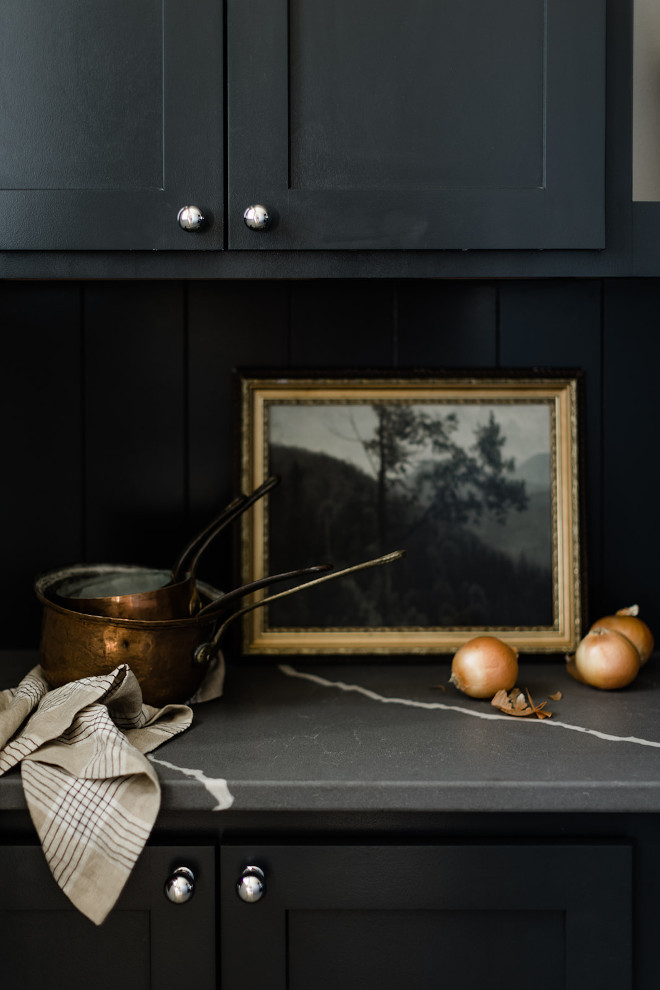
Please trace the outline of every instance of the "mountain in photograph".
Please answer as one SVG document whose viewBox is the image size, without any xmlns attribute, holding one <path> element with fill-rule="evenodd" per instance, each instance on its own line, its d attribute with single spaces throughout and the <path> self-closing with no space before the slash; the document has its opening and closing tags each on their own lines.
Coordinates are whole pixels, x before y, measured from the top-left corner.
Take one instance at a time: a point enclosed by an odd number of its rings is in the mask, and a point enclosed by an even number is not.
<svg viewBox="0 0 660 990">
<path fill-rule="evenodd" d="M 436 626 L 455 627 L 551 625 L 553 620 L 551 559 L 541 544 L 522 554 L 516 548 L 523 532 L 522 519 L 532 533 L 548 530 L 547 499 L 531 480 L 542 478 L 542 464 L 522 465 L 530 474 L 530 492 L 525 510 L 508 512 L 504 524 L 485 513 L 480 524 L 441 517 L 429 500 L 416 497 L 415 487 L 394 489 L 384 502 L 376 478 L 349 463 L 328 454 L 272 444 L 269 453 L 269 472 L 281 475 L 282 482 L 269 498 L 267 569 L 273 572 L 329 561 L 337 569 L 398 549 L 406 550 L 406 557 L 397 563 L 352 575 L 284 600 L 269 608 L 270 627 L 340 628 Z"/>
<path fill-rule="evenodd" d="M 551 459 L 549 453 L 538 453 L 528 458 L 519 465 L 515 466 L 513 474 L 514 477 L 525 482 L 528 491 L 539 490 L 549 490 L 551 481 Z"/>
<path fill-rule="evenodd" d="M 526 460 L 514 470 L 513 477 L 524 482 L 529 497 L 525 511 L 510 513 L 504 526 L 491 515 L 486 514 L 482 519 L 472 524 L 471 529 L 488 545 L 503 552 L 511 553 L 515 547 L 518 554 L 540 566 L 546 566 L 552 558 L 553 534 L 550 480 L 550 456 L 540 452 Z"/>
</svg>

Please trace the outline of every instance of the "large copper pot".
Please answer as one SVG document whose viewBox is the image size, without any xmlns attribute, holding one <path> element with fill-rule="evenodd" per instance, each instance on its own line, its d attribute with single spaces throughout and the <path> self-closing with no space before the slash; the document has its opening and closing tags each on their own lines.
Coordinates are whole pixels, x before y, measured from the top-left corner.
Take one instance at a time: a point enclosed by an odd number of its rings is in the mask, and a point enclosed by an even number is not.
<svg viewBox="0 0 660 990">
<path fill-rule="evenodd" d="M 200 663 L 195 655 L 199 647 L 211 639 L 217 623 L 217 616 L 212 614 L 207 617 L 163 620 L 145 620 L 118 618 L 88 614 L 66 608 L 55 600 L 58 586 L 80 573 L 80 566 L 50 572 L 37 579 L 34 588 L 43 608 L 40 648 L 40 662 L 48 680 L 54 688 L 76 679 L 110 672 L 120 664 L 128 664 L 140 683 L 145 703 L 158 707 L 168 703 L 186 702 L 199 686 L 208 669 L 209 651 L 205 650 Z M 196 582 L 204 600 L 209 602 L 217 598 L 221 593 L 202 582 Z M 132 572 L 139 574 L 141 568 L 129 565 L 97 565 L 97 570 Z"/>
</svg>

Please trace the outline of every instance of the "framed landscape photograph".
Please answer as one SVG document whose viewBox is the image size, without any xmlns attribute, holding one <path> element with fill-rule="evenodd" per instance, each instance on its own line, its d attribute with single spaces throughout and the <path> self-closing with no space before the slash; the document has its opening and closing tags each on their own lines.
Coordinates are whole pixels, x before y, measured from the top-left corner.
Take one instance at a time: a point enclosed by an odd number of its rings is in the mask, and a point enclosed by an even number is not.
<svg viewBox="0 0 660 990">
<path fill-rule="evenodd" d="M 246 654 L 447 654 L 477 634 L 495 634 L 525 653 L 565 653 L 574 649 L 581 635 L 583 597 L 580 504 L 580 371 L 563 372 L 333 373 L 247 371 L 236 372 L 240 407 L 240 477 L 242 491 L 251 491 L 274 474 L 281 483 L 242 517 L 241 582 L 245 583 L 303 566 L 330 563 L 336 571 L 401 549 L 406 555 L 393 563 L 351 573 L 251 610 L 243 618 L 243 649 Z M 271 587 L 256 594 L 263 597 L 279 590 Z"/>
</svg>

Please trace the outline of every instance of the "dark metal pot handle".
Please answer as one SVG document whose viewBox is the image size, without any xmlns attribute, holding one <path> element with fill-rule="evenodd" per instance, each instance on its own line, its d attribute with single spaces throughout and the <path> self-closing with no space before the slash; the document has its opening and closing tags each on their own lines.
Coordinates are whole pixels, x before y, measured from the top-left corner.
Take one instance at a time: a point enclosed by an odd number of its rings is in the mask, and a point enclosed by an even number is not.
<svg viewBox="0 0 660 990">
<path fill-rule="evenodd" d="M 196 661 L 200 663 L 206 663 L 214 657 L 219 647 L 219 643 L 229 623 L 248 612 L 277 600 L 291 595 L 303 590 L 352 573 L 393 562 L 405 556 L 405 550 L 398 550 L 375 559 L 363 562 L 303 583 L 297 586 L 264 598 L 245 606 L 229 615 L 220 625 L 209 642 L 201 644 L 197 648 L 194 656 Z"/>
<path fill-rule="evenodd" d="M 226 608 L 237 600 L 257 590 L 285 580 L 328 571 L 332 570 L 333 564 L 314 565 L 272 575 L 266 576 L 237 588 L 213 600 L 198 611 L 195 617 L 199 619 L 207 619 L 214 614 L 223 612 Z"/>
<path fill-rule="evenodd" d="M 189 574 L 194 578 L 198 561 L 200 556 L 216 536 L 251 506 L 276 486 L 280 480 L 279 476 L 274 475 L 269 478 L 249 495 L 241 493 L 200 533 L 193 538 L 180 553 L 172 568 L 172 583 L 177 583 L 184 580 Z"/>
</svg>

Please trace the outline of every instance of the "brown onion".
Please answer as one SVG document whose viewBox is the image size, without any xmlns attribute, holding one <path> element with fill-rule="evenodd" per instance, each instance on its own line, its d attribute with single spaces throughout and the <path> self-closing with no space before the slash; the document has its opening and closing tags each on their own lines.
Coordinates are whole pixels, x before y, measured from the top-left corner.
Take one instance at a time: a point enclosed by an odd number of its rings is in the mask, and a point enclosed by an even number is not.
<svg viewBox="0 0 660 990">
<path fill-rule="evenodd" d="M 646 663 L 654 648 L 654 639 L 650 629 L 646 623 L 638 617 L 639 607 L 636 605 L 618 610 L 615 614 L 603 617 L 593 624 L 592 629 L 596 626 L 615 630 L 626 636 L 636 647 L 640 656 L 640 660 L 642 664 Z"/>
<path fill-rule="evenodd" d="M 625 687 L 635 679 L 641 666 L 639 654 L 636 647 L 627 637 L 613 629 L 595 626 L 591 629 L 578 645 L 575 655 L 569 662 L 569 670 L 577 679 L 597 688 L 608 690 Z M 570 669 L 574 663 L 574 670 Z"/>
<path fill-rule="evenodd" d="M 518 651 L 498 638 L 491 636 L 479 636 L 463 644 L 453 656 L 450 681 L 460 691 L 474 698 L 491 698 L 500 690 L 510 691 L 515 685 L 518 675 Z"/>
</svg>

